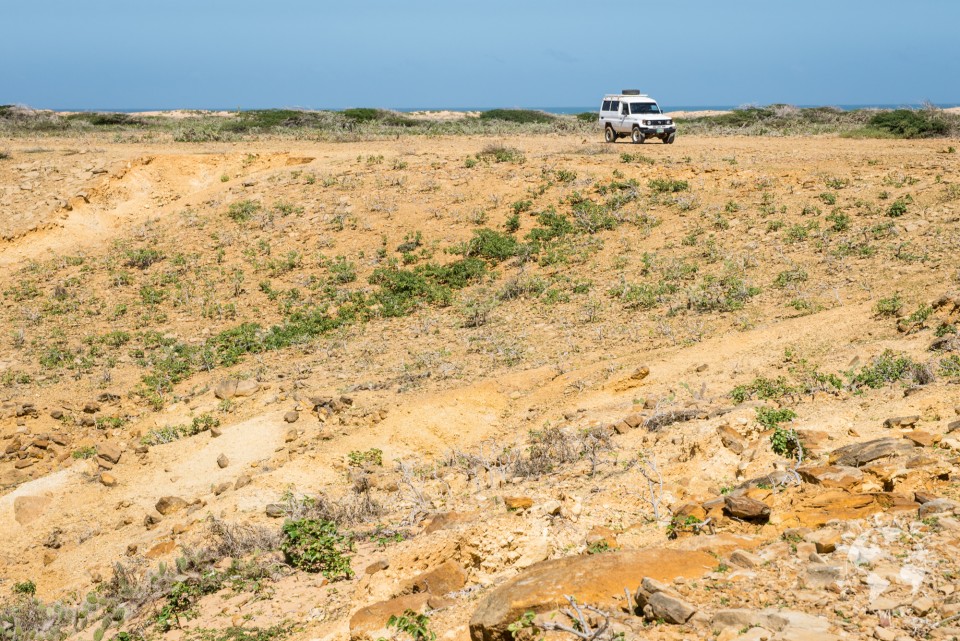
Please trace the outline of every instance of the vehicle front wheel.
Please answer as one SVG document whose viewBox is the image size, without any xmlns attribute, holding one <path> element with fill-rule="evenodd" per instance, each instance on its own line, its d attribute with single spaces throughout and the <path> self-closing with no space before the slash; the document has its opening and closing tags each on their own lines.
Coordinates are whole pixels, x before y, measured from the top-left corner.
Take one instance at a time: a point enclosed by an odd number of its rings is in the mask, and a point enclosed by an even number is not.
<svg viewBox="0 0 960 641">
<path fill-rule="evenodd" d="M 675 132 L 669 134 L 664 140 L 664 144 L 673 144 L 675 140 Z"/>
<path fill-rule="evenodd" d="M 605 127 L 604 136 L 605 142 L 609 143 L 613 143 L 616 141 L 617 137 L 612 127 L 610 126 Z"/>
<path fill-rule="evenodd" d="M 645 140 L 644 134 L 640 131 L 639 127 L 633 127 L 631 138 L 633 143 L 638 144 L 642 144 Z"/>
</svg>

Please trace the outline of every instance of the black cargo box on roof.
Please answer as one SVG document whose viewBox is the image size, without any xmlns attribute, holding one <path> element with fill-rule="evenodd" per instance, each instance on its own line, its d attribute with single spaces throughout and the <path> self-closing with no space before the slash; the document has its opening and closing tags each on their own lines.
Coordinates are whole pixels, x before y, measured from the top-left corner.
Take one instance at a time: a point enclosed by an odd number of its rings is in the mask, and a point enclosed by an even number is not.
<svg viewBox="0 0 960 641">
<path fill-rule="evenodd" d="M 622 91 L 622 95 L 640 95 L 640 91 L 636 89 L 623 89 Z"/>
</svg>

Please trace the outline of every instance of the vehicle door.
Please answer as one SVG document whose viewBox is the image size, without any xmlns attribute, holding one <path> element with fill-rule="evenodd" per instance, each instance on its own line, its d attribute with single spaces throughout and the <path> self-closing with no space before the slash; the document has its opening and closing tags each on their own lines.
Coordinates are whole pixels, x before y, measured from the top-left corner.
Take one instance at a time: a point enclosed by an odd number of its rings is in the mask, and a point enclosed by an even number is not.
<svg viewBox="0 0 960 641">
<path fill-rule="evenodd" d="M 618 100 L 611 100 L 610 108 L 611 110 L 611 123 L 615 131 L 622 132 L 622 123 L 623 119 L 621 107 L 622 103 Z"/>
</svg>

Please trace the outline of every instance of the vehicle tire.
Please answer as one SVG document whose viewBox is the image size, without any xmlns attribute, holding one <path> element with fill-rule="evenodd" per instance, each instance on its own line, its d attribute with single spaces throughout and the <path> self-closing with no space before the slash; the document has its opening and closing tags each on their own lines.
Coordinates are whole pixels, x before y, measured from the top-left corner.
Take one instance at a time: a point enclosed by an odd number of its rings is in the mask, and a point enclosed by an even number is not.
<svg viewBox="0 0 960 641">
<path fill-rule="evenodd" d="M 675 140 L 675 131 L 674 133 L 670 133 L 664 140 L 664 144 L 673 144 Z"/>
<path fill-rule="evenodd" d="M 610 143 L 615 143 L 617 136 L 612 127 L 608 125 L 605 128 L 604 134 L 604 138 L 605 142 Z"/>
<path fill-rule="evenodd" d="M 638 127 L 635 126 L 632 131 L 631 138 L 633 143 L 637 144 L 641 144 L 645 141 L 645 137 Z"/>
</svg>

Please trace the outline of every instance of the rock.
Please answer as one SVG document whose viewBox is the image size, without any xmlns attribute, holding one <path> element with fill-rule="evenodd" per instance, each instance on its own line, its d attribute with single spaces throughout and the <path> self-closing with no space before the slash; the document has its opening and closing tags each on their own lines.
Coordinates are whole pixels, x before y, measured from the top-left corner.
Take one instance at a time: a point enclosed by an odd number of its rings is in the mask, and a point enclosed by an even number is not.
<svg viewBox="0 0 960 641">
<path fill-rule="evenodd" d="M 930 447 L 936 444 L 940 439 L 939 435 L 935 435 L 921 430 L 913 430 L 913 431 L 903 434 L 903 438 L 908 440 L 918 447 Z"/>
<path fill-rule="evenodd" d="M 736 454 L 741 454 L 746 447 L 746 442 L 743 436 L 735 430 L 726 425 L 722 425 L 717 429 L 722 445 Z"/>
<path fill-rule="evenodd" d="M 272 518 L 278 518 L 286 516 L 286 510 L 284 505 L 276 503 L 266 505 L 265 511 L 266 515 Z"/>
<path fill-rule="evenodd" d="M 238 387 L 238 381 L 232 379 L 228 379 L 219 382 L 214 389 L 214 393 L 215 397 L 222 400 L 226 400 L 232 398 L 236 395 L 237 385 Z"/>
<path fill-rule="evenodd" d="M 110 487 L 114 487 L 117 483 L 117 479 L 113 475 L 108 472 L 102 472 L 99 476 L 100 483 L 105 486 Z"/>
<path fill-rule="evenodd" d="M 522 510 L 531 508 L 534 503 L 532 499 L 528 497 L 510 497 L 504 496 L 503 499 L 505 505 L 508 510 Z"/>
<path fill-rule="evenodd" d="M 913 427 L 920 419 L 920 415 L 912 415 L 910 416 L 892 417 L 885 420 L 883 424 L 885 428 L 902 428 Z"/>
<path fill-rule="evenodd" d="M 227 491 L 231 488 L 231 484 L 228 482 L 223 482 L 213 487 L 213 491 L 214 495 L 219 496 Z"/>
<path fill-rule="evenodd" d="M 209 431 L 211 438 L 216 438 L 221 436 L 223 432 L 221 427 L 217 426 L 210 426 Z"/>
<path fill-rule="evenodd" d="M 752 568 L 757 567 L 763 564 L 763 560 L 759 557 L 749 552 L 738 549 L 733 552 L 730 556 L 730 561 L 739 566 L 746 568 Z"/>
<path fill-rule="evenodd" d="M 145 554 L 146 557 L 150 559 L 156 559 L 167 555 L 176 550 L 177 546 L 175 541 L 169 540 L 157 544 L 150 548 Z"/>
<path fill-rule="evenodd" d="M 55 420 L 59 420 L 63 418 L 64 414 L 65 413 L 61 410 L 57 409 L 50 411 L 50 417 L 54 419 Z"/>
<path fill-rule="evenodd" d="M 775 515 L 775 521 L 779 524 L 789 527 L 819 527 L 834 519 L 843 520 L 855 520 L 867 517 L 882 511 L 883 507 L 872 494 L 852 494 L 843 490 L 829 490 L 798 505 L 790 512 L 786 512 Z"/>
<path fill-rule="evenodd" d="M 19 496 L 14 499 L 13 505 L 15 521 L 21 525 L 26 525 L 34 521 L 42 515 L 49 505 L 52 499 L 47 496 Z"/>
<path fill-rule="evenodd" d="M 252 480 L 250 476 L 246 474 L 243 474 L 236 478 L 236 481 L 234 485 L 234 490 L 237 490 L 246 486 L 250 484 Z"/>
<path fill-rule="evenodd" d="M 823 487 L 849 489 L 863 481 L 863 472 L 855 467 L 831 465 L 833 466 L 807 467 L 799 468 L 797 471 L 805 482 L 812 484 L 822 485 Z"/>
<path fill-rule="evenodd" d="M 256 380 L 250 379 L 238 382 L 233 394 L 238 397 L 250 397 L 260 389 L 260 384 Z"/>
<path fill-rule="evenodd" d="M 711 619 L 711 628 L 718 630 L 723 630 L 729 628 L 740 630 L 764 625 L 768 618 L 761 612 L 755 610 L 745 609 L 725 609 L 716 611 Z"/>
<path fill-rule="evenodd" d="M 292 410 L 285 413 L 283 417 L 283 420 L 288 423 L 295 423 L 299 418 L 299 414 L 296 410 Z"/>
<path fill-rule="evenodd" d="M 588 533 L 585 540 L 588 546 L 602 546 L 607 549 L 615 549 L 619 547 L 619 543 L 616 534 L 609 528 L 602 526 L 594 526 Z"/>
<path fill-rule="evenodd" d="M 960 420 L 951 422 L 947 426 L 947 433 L 951 433 L 960 430 Z"/>
<path fill-rule="evenodd" d="M 447 560 L 432 571 L 424 573 L 408 581 L 401 589 L 398 594 L 429 593 L 440 596 L 462 589 L 466 585 L 467 575 L 460 565 L 452 560 Z"/>
<path fill-rule="evenodd" d="M 221 469 L 226 468 L 230 463 L 229 458 L 225 454 L 221 453 L 216 460 L 217 465 Z"/>
<path fill-rule="evenodd" d="M 553 516 L 559 515 L 562 507 L 562 503 L 557 500 L 551 500 L 542 504 L 541 507 L 544 513 Z"/>
<path fill-rule="evenodd" d="M 642 577 L 671 582 L 676 577 L 697 578 L 716 565 L 716 559 L 705 552 L 649 548 L 643 550 L 620 551 L 603 554 L 568 557 L 545 561 L 534 565 L 489 593 L 480 603 L 470 622 L 470 633 L 473 641 L 511 641 L 512 637 L 507 627 L 527 611 L 548 612 L 565 602 L 564 595 L 571 595 L 580 603 L 589 603 L 597 607 L 615 609 L 622 607 L 623 590 L 637 585 Z"/>
<path fill-rule="evenodd" d="M 165 496 L 158 500 L 155 506 L 157 512 L 164 516 L 183 510 L 188 506 L 188 502 L 180 497 L 172 496 Z"/>
<path fill-rule="evenodd" d="M 372 575 L 377 573 L 388 568 L 389 566 L 389 559 L 380 559 L 368 565 L 365 569 L 364 573 L 367 575 Z"/>
<path fill-rule="evenodd" d="M 384 635 L 379 633 L 385 629 L 390 616 L 399 616 L 408 610 L 418 613 L 425 611 L 431 598 L 435 598 L 428 594 L 411 594 L 398 597 L 361 608 L 350 617 L 350 639 L 354 640 L 369 639 L 376 639 Z"/>
<path fill-rule="evenodd" d="M 92 414 L 100 411 L 101 407 L 100 403 L 96 402 L 87 402 L 83 408 L 83 412 L 90 414 Z"/>
<path fill-rule="evenodd" d="M 842 541 L 840 532 L 832 529 L 822 529 L 811 532 L 805 536 L 805 540 L 815 545 L 817 553 L 824 554 L 835 552 L 836 548 Z"/>
<path fill-rule="evenodd" d="M 649 607 L 649 613 L 648 618 L 652 620 L 661 619 L 668 623 L 681 625 L 687 622 L 694 614 L 697 610 L 692 606 L 678 597 L 665 592 L 657 592 L 650 596 L 644 609 L 645 615 Z"/>
<path fill-rule="evenodd" d="M 843 569 L 840 567 L 817 563 L 813 563 L 807 567 L 807 572 L 806 577 L 808 586 L 813 587 L 824 587 L 837 584 L 843 579 Z"/>
<path fill-rule="evenodd" d="M 637 413 L 633 413 L 625 417 L 622 422 L 626 424 L 629 428 L 634 429 L 642 425 L 646 418 L 641 414 Z"/>
<path fill-rule="evenodd" d="M 914 601 L 911 606 L 915 613 L 919 616 L 924 616 L 928 613 L 933 610 L 936 604 L 930 596 L 921 596 Z"/>
<path fill-rule="evenodd" d="M 730 516 L 743 520 L 754 521 L 764 521 L 768 520 L 771 512 L 770 507 L 760 501 L 743 496 L 731 496 L 729 495 L 724 498 L 724 512 Z"/>
<path fill-rule="evenodd" d="M 920 518 L 935 514 L 952 511 L 960 508 L 960 503 L 946 498 L 940 498 L 924 503 L 919 507 L 918 514 Z"/>
<path fill-rule="evenodd" d="M 103 442 L 97 446 L 97 451 L 98 457 L 112 464 L 117 464 L 122 456 L 122 451 L 115 444 Z"/>
<path fill-rule="evenodd" d="M 897 637 L 896 631 L 884 627 L 878 626 L 874 628 L 873 635 L 874 638 L 880 641 L 894 641 Z"/>
<path fill-rule="evenodd" d="M 285 443 L 290 443 L 296 441 L 299 435 L 297 429 L 292 427 L 287 430 L 284 439 Z"/>
<path fill-rule="evenodd" d="M 911 452 L 914 447 L 912 443 L 901 438 L 887 437 L 866 442 L 854 444 L 839 448 L 831 453 L 829 459 L 832 465 L 858 467 L 877 459 Z"/>
</svg>

